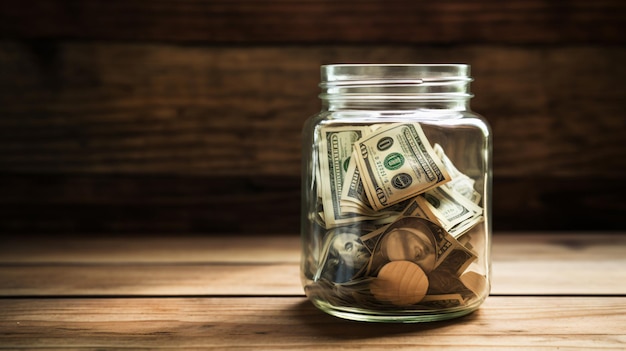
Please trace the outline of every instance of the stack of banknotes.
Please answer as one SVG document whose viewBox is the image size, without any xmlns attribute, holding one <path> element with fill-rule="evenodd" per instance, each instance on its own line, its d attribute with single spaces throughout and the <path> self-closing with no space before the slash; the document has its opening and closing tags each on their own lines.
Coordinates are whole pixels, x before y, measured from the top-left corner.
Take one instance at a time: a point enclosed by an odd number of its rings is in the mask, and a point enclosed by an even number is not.
<svg viewBox="0 0 626 351">
<path fill-rule="evenodd" d="M 311 283 L 307 288 L 307 294 L 324 299 L 338 306 L 359 306 L 365 308 L 446 308 L 463 306 L 484 295 L 487 285 L 484 273 L 469 268 L 484 254 L 484 226 L 478 224 L 483 222 L 482 196 L 475 188 L 475 180 L 459 171 L 439 144 L 431 145 L 419 123 L 391 123 L 370 125 L 322 125 L 319 130 L 318 157 L 314 162 L 318 207 L 312 218 L 325 232 L 321 250 L 315 257 L 315 273 Z M 481 246 L 477 252 L 476 243 Z"/>
</svg>

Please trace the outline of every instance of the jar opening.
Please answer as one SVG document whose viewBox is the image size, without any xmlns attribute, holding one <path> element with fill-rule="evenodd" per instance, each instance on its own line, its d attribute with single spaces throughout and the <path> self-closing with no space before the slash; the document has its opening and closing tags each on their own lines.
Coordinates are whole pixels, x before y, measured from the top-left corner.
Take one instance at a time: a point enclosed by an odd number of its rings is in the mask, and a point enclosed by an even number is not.
<svg viewBox="0 0 626 351">
<path fill-rule="evenodd" d="M 387 99 L 391 101 L 404 100 L 445 100 L 468 99 L 473 96 L 469 91 L 469 85 L 472 79 L 469 75 L 470 71 L 470 66 L 466 64 L 334 64 L 321 66 L 321 81 L 319 85 L 322 90 L 320 98 L 324 100 L 356 100 Z"/>
<path fill-rule="evenodd" d="M 470 77 L 470 66 L 466 64 L 331 64 L 321 66 L 322 82 L 340 82 L 366 80 L 421 80 L 425 81 L 466 79 Z"/>
</svg>

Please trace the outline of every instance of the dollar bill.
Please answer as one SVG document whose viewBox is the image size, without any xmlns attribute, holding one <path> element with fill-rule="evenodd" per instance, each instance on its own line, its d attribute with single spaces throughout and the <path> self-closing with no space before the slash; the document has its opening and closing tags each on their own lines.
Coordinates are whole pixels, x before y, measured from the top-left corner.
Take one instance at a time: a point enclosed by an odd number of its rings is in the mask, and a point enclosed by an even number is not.
<svg viewBox="0 0 626 351">
<path fill-rule="evenodd" d="M 327 229 L 342 224 L 350 223 L 356 221 L 368 219 L 368 217 L 351 214 L 342 214 L 340 204 L 341 195 L 344 179 L 353 149 L 353 144 L 371 129 L 367 126 L 322 126 L 320 129 L 321 139 L 319 145 L 319 175 L 323 207 L 324 221 Z"/>
<path fill-rule="evenodd" d="M 482 213 L 482 208 L 476 204 L 476 199 L 480 200 L 480 195 L 473 190 L 473 180 L 458 171 L 443 152 L 437 143 L 434 148 L 437 152 L 439 156 L 446 160 L 444 163 L 448 169 L 449 173 L 454 175 L 452 181 L 413 198 L 405 208 L 402 214 L 404 216 L 412 216 L 424 218 L 439 224 L 454 237 L 458 238 L 476 225 L 484 220 Z M 465 182 L 467 180 L 472 192 L 462 193 L 456 190 L 457 188 L 453 183 L 457 181 Z M 470 199 L 471 203 L 466 202 Z M 439 204 L 435 207 L 433 204 Z"/>
<path fill-rule="evenodd" d="M 359 226 L 343 226 L 329 230 L 324 237 L 320 251 L 318 256 L 319 260 L 318 268 L 313 278 L 315 281 L 323 277 L 334 282 L 343 283 L 351 280 L 356 276 L 360 276 L 359 272 L 364 270 L 369 259 L 370 253 L 367 248 L 363 245 L 359 237 L 363 228 Z"/>
<path fill-rule="evenodd" d="M 478 215 L 466 220 L 455 226 L 449 229 L 448 231 L 453 237 L 458 238 L 462 236 L 473 228 L 478 224 L 484 221 L 484 217 L 482 215 Z"/>
<path fill-rule="evenodd" d="M 408 200 L 403 201 L 390 206 L 381 211 L 377 211 L 372 208 L 367 197 L 356 163 L 356 152 L 353 152 L 352 156 L 348 165 L 344 181 L 341 199 L 341 214 L 355 214 L 369 217 L 378 225 L 388 224 L 392 222 L 404 211 L 409 202 Z"/>
<path fill-rule="evenodd" d="M 375 210 L 371 207 L 370 202 L 367 197 L 359 171 L 356 165 L 356 159 L 358 156 L 356 150 L 354 150 L 347 168 L 345 182 L 341 196 L 341 203 L 342 209 L 346 209 L 347 213 L 354 209 L 358 209 L 358 213 L 375 213 Z"/>
<path fill-rule="evenodd" d="M 376 210 L 380 210 L 384 208 L 413 197 L 428 190 L 448 182 L 451 178 L 441 161 L 434 152 L 419 123 L 397 123 L 382 127 L 354 143 L 357 154 L 356 164 L 371 206 Z"/>
<path fill-rule="evenodd" d="M 426 192 L 420 196 L 416 197 L 416 200 L 422 210 L 426 213 L 429 218 L 436 218 L 439 223 L 447 230 L 448 230 L 471 218 L 482 215 L 482 208 L 467 199 L 458 193 L 445 187 L 439 187 Z"/>
<path fill-rule="evenodd" d="M 456 225 L 448 228 L 443 228 L 451 235 L 455 238 L 460 238 L 477 224 L 483 221 L 484 219 L 482 215 L 475 214 Z M 444 225 L 432 212 L 423 210 L 420 206 L 420 201 L 419 203 L 416 198 L 409 203 L 402 214 L 404 216 L 411 216 L 424 218 L 439 224 L 443 227 Z"/>
<path fill-rule="evenodd" d="M 403 216 L 410 216 L 424 218 L 437 223 L 437 221 L 435 217 L 431 218 L 429 218 L 425 211 L 421 209 L 420 205 L 419 204 L 415 198 L 410 201 L 410 202 L 403 212 Z"/>
<path fill-rule="evenodd" d="M 371 253 L 366 272 L 366 276 L 376 276 L 382 265 L 395 260 L 408 260 L 417 264 L 427 273 L 443 270 L 461 274 L 477 257 L 473 252 L 461 244 L 438 224 L 425 218 L 401 216 L 392 223 L 364 235 L 360 239 L 363 244 Z"/>
<path fill-rule="evenodd" d="M 465 174 L 459 171 L 446 154 L 443 149 L 441 145 L 437 143 L 436 142 L 433 146 L 433 150 L 435 154 L 439 157 L 442 163 L 448 172 L 451 177 L 455 178 Z"/>
<path fill-rule="evenodd" d="M 465 198 L 469 200 L 473 203 L 478 205 L 481 200 L 481 194 L 474 190 L 474 180 L 464 175 L 462 175 L 452 179 L 450 182 L 443 185 L 448 189 L 452 190 L 461 195 Z"/>
<path fill-rule="evenodd" d="M 426 274 L 429 284 L 427 296 L 413 306 L 427 308 L 452 308 L 464 305 L 472 299 L 485 293 L 486 278 L 468 269 L 477 258 L 476 254 L 436 224 L 424 218 L 412 217 L 402 217 L 391 224 L 354 239 L 353 247 L 359 247 L 358 252 L 364 252 L 369 258 L 366 264 L 358 260 L 352 261 L 362 263 L 345 266 L 322 264 L 324 268 L 307 289 L 307 295 L 324 294 L 327 300 L 338 306 L 356 306 L 375 309 L 398 308 L 377 300 L 368 287 L 383 266 L 393 260 L 409 260 L 420 266 Z M 331 254 L 332 242 L 326 240 L 320 256 L 327 257 L 324 261 L 331 262 L 341 256 L 341 249 Z M 391 238 L 395 231 L 400 231 L 412 236 L 419 232 L 423 234 L 415 241 L 406 236 L 394 244 L 399 238 Z M 399 252 L 393 252 L 395 244 L 395 250 L 400 247 L 401 253 L 407 257 L 395 257 Z M 349 233 L 344 228 L 338 233 Z M 357 269 L 365 264 L 365 269 Z M 426 258 L 431 255 L 432 261 Z M 344 245 L 334 245 L 339 248 Z M 354 268 L 351 272 L 348 268 Z"/>
<path fill-rule="evenodd" d="M 439 144 L 435 144 L 433 147 L 434 152 L 441 160 L 444 166 L 453 180 L 443 185 L 449 189 L 453 189 L 474 203 L 479 204 L 481 199 L 481 195 L 474 188 L 475 181 L 464 173 L 460 172 L 447 155 Z"/>
<path fill-rule="evenodd" d="M 440 187 L 429 191 L 422 195 L 417 196 L 406 208 L 403 215 L 408 216 L 416 216 L 428 219 L 439 224 L 454 237 L 458 238 L 476 225 L 484 220 L 481 207 L 475 204 L 453 190 L 445 187 Z"/>
</svg>

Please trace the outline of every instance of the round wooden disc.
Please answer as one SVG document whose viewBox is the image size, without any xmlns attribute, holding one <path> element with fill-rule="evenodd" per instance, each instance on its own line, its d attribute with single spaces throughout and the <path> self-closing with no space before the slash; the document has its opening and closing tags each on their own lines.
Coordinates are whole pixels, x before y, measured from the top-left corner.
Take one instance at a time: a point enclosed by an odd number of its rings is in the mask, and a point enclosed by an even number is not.
<svg viewBox="0 0 626 351">
<path fill-rule="evenodd" d="M 370 285 L 370 291 L 378 301 L 382 301 L 389 302 L 397 306 L 406 306 L 418 303 L 426 294 L 429 284 L 427 276 L 421 268 L 415 263 L 408 261 L 392 261 L 382 267 L 376 279 Z"/>
</svg>

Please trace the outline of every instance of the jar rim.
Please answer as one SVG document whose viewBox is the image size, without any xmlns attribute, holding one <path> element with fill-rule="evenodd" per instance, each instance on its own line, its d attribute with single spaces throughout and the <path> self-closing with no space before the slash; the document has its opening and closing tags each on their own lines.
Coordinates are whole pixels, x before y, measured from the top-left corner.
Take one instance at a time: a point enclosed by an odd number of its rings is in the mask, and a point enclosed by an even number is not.
<svg viewBox="0 0 626 351">
<path fill-rule="evenodd" d="M 322 100 L 333 101 L 416 101 L 442 101 L 471 99 L 473 95 L 469 92 L 469 84 L 473 79 L 469 76 L 470 68 L 469 64 L 331 64 L 321 66 L 322 79 L 319 85 L 322 91 L 319 96 Z"/>
<path fill-rule="evenodd" d="M 382 81 L 403 83 L 418 84 L 433 82 L 458 81 L 471 81 L 469 64 L 328 64 L 321 66 L 321 82 L 320 86 L 336 85 L 348 85 L 378 82 Z"/>
</svg>

